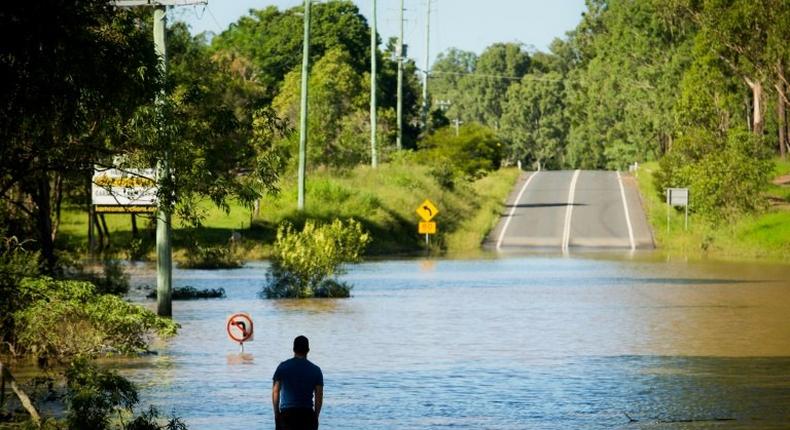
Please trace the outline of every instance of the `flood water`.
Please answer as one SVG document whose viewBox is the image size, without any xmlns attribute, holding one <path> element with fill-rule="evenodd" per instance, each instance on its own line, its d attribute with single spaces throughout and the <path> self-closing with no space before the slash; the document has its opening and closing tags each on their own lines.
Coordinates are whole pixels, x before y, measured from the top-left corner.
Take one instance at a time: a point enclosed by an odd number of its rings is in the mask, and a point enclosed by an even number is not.
<svg viewBox="0 0 790 430">
<path fill-rule="evenodd" d="M 175 285 L 226 289 L 227 299 L 174 302 L 174 318 L 183 326 L 178 337 L 156 346 L 159 355 L 124 363 L 123 373 L 142 386 L 142 400 L 183 417 L 192 429 L 273 429 L 270 393 L 272 373 L 280 361 L 289 358 L 293 337 L 304 333 L 311 341 L 310 359 L 322 367 L 325 379 L 325 400 L 321 423 L 322 429 L 607 429 L 790 428 L 790 266 L 706 262 L 691 263 L 595 254 L 577 257 L 526 256 L 473 260 L 418 260 L 371 262 L 351 267 L 344 279 L 355 285 L 352 299 L 334 300 L 280 301 L 261 300 L 257 295 L 265 279 L 266 263 L 252 263 L 243 269 L 228 271 L 176 270 Z M 232 359 L 239 349 L 225 334 L 226 317 L 241 310 L 253 315 L 256 338 L 245 346 L 253 361 L 242 364 Z M 152 271 L 137 267 L 134 284 L 155 284 Z"/>
</svg>

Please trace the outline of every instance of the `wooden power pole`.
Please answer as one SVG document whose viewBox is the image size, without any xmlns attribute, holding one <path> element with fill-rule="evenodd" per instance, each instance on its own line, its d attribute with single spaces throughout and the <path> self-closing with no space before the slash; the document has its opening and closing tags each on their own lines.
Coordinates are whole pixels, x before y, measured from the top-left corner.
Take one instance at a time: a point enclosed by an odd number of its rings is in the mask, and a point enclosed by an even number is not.
<svg viewBox="0 0 790 430">
<path fill-rule="evenodd" d="M 156 239 L 157 259 L 157 312 L 159 316 L 172 317 L 172 248 L 171 241 L 172 235 L 171 210 L 160 202 L 157 213 Z M 207 4 L 207 0 L 115 0 L 110 3 L 117 7 L 154 7 L 153 27 L 153 35 L 155 50 L 159 59 L 159 65 L 160 73 L 165 74 L 167 68 L 166 45 L 166 7 L 173 6 Z M 169 154 L 166 153 L 157 165 L 157 178 L 159 182 L 170 174 Z M 164 102 L 164 94 L 160 94 L 157 98 L 156 104 L 161 107 Z"/>
</svg>

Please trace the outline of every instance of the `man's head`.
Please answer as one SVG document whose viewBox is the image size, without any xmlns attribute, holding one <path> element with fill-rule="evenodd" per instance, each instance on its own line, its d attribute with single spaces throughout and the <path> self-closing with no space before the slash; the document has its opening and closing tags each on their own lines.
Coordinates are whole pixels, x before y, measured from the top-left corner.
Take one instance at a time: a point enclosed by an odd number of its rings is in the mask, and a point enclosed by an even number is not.
<svg viewBox="0 0 790 430">
<path fill-rule="evenodd" d="M 300 355 L 305 356 L 309 353 L 309 340 L 305 336 L 301 335 L 294 339 L 293 347 L 293 351 L 296 355 Z"/>
</svg>

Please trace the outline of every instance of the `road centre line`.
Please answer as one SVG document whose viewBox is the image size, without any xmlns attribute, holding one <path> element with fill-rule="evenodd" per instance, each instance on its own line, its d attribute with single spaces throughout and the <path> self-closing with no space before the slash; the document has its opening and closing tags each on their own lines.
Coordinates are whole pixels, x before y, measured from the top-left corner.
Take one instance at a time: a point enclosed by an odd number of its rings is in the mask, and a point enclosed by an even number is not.
<svg viewBox="0 0 790 430">
<path fill-rule="evenodd" d="M 630 218 L 630 215 L 627 203 L 626 196 L 622 179 L 619 169 L 617 172 L 617 177 L 620 189 L 624 210 L 628 231 L 631 250 L 635 250 L 635 243 L 632 225 Z"/>
<path fill-rule="evenodd" d="M 525 191 L 532 180 L 537 174 L 539 172 L 533 172 L 528 178 L 525 182 L 517 196 L 509 212 L 499 236 L 497 243 L 496 248 L 498 251 L 501 247 L 504 237 L 513 215 Z"/>
<path fill-rule="evenodd" d="M 566 209 L 564 228 L 563 234 L 562 249 L 563 253 L 567 253 L 570 237 L 570 230 L 575 194 L 575 190 L 579 175 L 580 175 L 580 170 L 576 170 L 571 181 Z"/>
</svg>

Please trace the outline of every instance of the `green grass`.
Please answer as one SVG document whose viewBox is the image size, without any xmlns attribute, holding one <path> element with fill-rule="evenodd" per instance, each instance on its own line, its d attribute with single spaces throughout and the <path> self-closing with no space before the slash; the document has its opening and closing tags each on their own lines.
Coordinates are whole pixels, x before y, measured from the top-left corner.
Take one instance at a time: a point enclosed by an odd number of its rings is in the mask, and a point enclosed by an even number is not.
<svg viewBox="0 0 790 430">
<path fill-rule="evenodd" d="M 426 198 L 432 200 L 440 211 L 436 219 L 439 233 L 432 239 L 431 252 L 463 253 L 479 249 L 484 238 L 497 221 L 505 200 L 520 172 L 513 168 L 502 169 L 474 182 L 459 181 L 452 190 L 443 189 L 432 176 L 430 167 L 408 163 L 404 160 L 380 165 L 378 169 L 362 166 L 347 170 L 318 170 L 308 174 L 305 212 L 296 211 L 297 192 L 295 178 L 283 178 L 280 195 L 267 197 L 262 200 L 259 216 L 251 220 L 251 210 L 233 202 L 228 214 L 207 203 L 201 207 L 207 212 L 202 227 L 198 230 L 186 228 L 175 219 L 174 240 L 175 258 L 183 261 L 185 249 L 191 238 L 195 238 L 203 245 L 220 245 L 226 243 L 235 230 L 242 235 L 242 255 L 248 259 L 268 258 L 278 225 L 287 221 L 299 227 L 308 219 L 329 220 L 336 218 L 356 218 L 374 237 L 367 254 L 381 256 L 408 255 L 425 250 L 424 237 L 417 233 L 418 217 L 414 210 Z M 87 216 L 84 209 L 68 208 L 63 213 L 59 242 L 67 248 L 83 252 L 87 247 Z M 111 237 L 111 248 L 128 257 L 132 237 L 130 215 L 106 215 Z M 138 226 L 148 258 L 153 258 L 153 226 L 138 217 Z"/>
<path fill-rule="evenodd" d="M 641 165 L 637 179 L 647 215 L 652 226 L 658 247 L 668 254 L 694 258 L 712 257 L 730 259 L 763 259 L 783 261 L 790 261 L 790 211 L 787 207 L 775 206 L 763 213 L 743 216 L 727 224 L 714 226 L 692 213 L 689 219 L 689 229 L 685 232 L 683 211 L 670 210 L 669 233 L 667 229 L 667 208 L 665 202 L 655 190 L 652 173 L 658 168 L 658 164 L 653 162 Z M 790 173 L 790 164 L 786 161 L 777 160 L 774 172 L 775 176 Z M 788 189 L 772 185 L 766 190 L 769 196 L 788 196 Z"/>
</svg>

